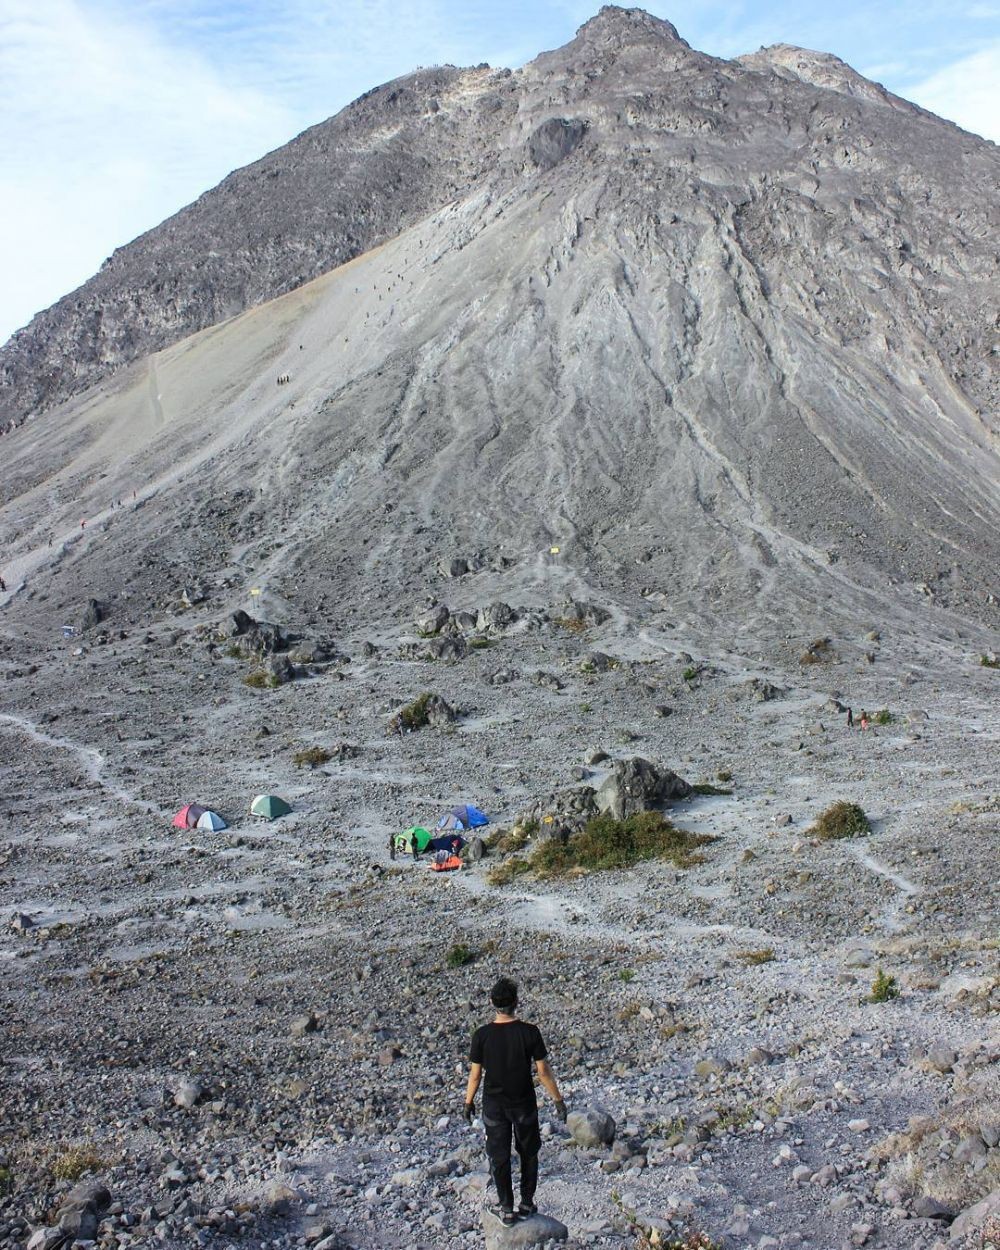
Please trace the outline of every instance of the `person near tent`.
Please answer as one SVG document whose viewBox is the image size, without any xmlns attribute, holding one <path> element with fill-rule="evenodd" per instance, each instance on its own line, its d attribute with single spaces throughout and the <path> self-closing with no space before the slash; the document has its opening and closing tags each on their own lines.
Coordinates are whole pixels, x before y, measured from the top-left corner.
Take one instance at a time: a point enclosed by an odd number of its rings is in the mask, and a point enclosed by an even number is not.
<svg viewBox="0 0 1000 1250">
<path fill-rule="evenodd" d="M 853 709 L 850 707 L 847 708 L 846 722 L 847 728 L 851 729 L 854 725 Z"/>
<path fill-rule="evenodd" d="M 394 833 L 389 836 L 389 845 L 390 859 L 394 861 L 396 857 L 396 843 L 397 835 Z"/>
<path fill-rule="evenodd" d="M 559 1120 L 566 1123 L 566 1106 L 547 1060 L 547 1048 L 538 1027 L 517 1018 L 518 986 L 508 978 L 500 978 L 492 988 L 490 997 L 495 1010 L 494 1020 L 474 1031 L 470 1051 L 470 1067 L 465 1095 L 464 1118 L 471 1124 L 478 1090 L 483 1081 L 482 1118 L 486 1134 L 486 1151 L 499 1203 L 490 1209 L 505 1226 L 514 1224 L 518 1216 L 527 1217 L 536 1213 L 535 1195 L 541 1139 L 532 1063 L 542 1085 L 553 1100 Z M 514 1210 L 511 1160 L 512 1136 L 520 1161 L 520 1205 Z"/>
</svg>

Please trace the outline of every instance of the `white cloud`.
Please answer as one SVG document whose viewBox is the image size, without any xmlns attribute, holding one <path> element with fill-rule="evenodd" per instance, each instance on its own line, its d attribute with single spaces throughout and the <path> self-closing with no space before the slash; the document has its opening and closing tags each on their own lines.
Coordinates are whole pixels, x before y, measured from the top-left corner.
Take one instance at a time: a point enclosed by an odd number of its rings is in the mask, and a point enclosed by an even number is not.
<svg viewBox="0 0 1000 1250">
<path fill-rule="evenodd" d="M 907 87 L 904 93 L 908 99 L 974 133 L 1000 143 L 1000 39 L 987 47 L 953 62 L 920 81 Z"/>
<path fill-rule="evenodd" d="M 289 138 L 298 127 L 291 113 L 264 93 L 225 81 L 202 56 L 171 46 L 139 21 L 127 21 L 88 11 L 80 0 L 5 0 L 0 14 L 0 114 L 4 119 L 0 173 L 0 209 L 5 227 L 0 232 L 0 342 L 38 311 L 93 273 L 112 250 L 163 219 L 237 166 Z"/>
</svg>

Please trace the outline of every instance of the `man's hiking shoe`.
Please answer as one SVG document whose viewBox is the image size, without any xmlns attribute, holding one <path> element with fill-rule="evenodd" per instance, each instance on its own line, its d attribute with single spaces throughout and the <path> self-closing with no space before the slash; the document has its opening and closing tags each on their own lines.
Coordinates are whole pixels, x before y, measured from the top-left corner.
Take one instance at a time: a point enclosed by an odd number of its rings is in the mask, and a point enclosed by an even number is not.
<svg viewBox="0 0 1000 1250">
<path fill-rule="evenodd" d="M 522 1201 L 518 1206 L 517 1215 L 521 1218 L 527 1218 L 536 1214 L 538 1210 L 536 1203 L 526 1203 Z"/>
<path fill-rule="evenodd" d="M 506 1226 L 512 1226 L 516 1221 L 518 1217 L 512 1209 L 505 1208 L 498 1204 L 494 1204 L 488 1207 L 488 1211 L 498 1219 Z"/>
</svg>

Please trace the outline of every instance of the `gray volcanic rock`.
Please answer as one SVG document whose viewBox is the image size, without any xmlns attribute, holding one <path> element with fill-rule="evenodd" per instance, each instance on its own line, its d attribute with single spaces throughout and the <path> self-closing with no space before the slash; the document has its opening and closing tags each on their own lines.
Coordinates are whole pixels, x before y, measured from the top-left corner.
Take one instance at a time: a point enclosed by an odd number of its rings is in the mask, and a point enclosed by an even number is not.
<svg viewBox="0 0 1000 1250">
<path fill-rule="evenodd" d="M 595 800 L 598 810 L 620 820 L 643 811 L 654 809 L 671 800 L 687 798 L 692 792 L 692 786 L 672 770 L 661 768 L 640 757 L 617 762 L 611 774 L 596 791 Z"/>
</svg>

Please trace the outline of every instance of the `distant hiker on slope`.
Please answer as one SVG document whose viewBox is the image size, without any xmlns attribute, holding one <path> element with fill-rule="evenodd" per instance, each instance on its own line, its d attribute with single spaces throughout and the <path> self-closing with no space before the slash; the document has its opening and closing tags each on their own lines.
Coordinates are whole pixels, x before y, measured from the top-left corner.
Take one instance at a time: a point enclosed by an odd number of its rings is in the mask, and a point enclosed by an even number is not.
<svg viewBox="0 0 1000 1250">
<path fill-rule="evenodd" d="M 554 1101 L 557 1115 L 565 1123 L 566 1107 L 553 1074 L 546 1060 L 547 1050 L 538 1027 L 516 1019 L 517 985 L 504 977 L 493 986 L 490 997 L 496 1011 L 494 1021 L 475 1030 L 470 1049 L 471 1063 L 465 1098 L 464 1115 L 468 1123 L 473 1122 L 475 1097 L 485 1071 L 482 1111 L 491 1176 L 500 1202 L 489 1210 L 506 1225 L 513 1225 L 519 1216 L 528 1217 L 537 1211 L 534 1199 L 538 1176 L 538 1156 L 541 1140 L 532 1066 L 533 1061 L 540 1081 Z M 511 1163 L 512 1134 L 520 1160 L 520 1206 L 514 1212 Z"/>
</svg>

